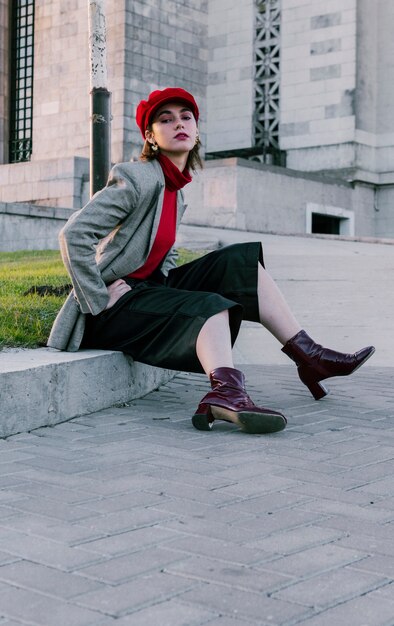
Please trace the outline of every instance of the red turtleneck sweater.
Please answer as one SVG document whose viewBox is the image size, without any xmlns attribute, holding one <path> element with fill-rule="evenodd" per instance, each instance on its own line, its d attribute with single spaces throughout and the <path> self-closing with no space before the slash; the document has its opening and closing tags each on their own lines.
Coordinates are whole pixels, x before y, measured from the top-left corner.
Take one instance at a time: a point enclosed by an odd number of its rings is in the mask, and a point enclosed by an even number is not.
<svg viewBox="0 0 394 626">
<path fill-rule="evenodd" d="M 157 158 L 163 170 L 165 181 L 165 186 L 163 206 L 157 233 L 152 248 L 144 265 L 129 275 L 132 278 L 144 279 L 149 277 L 158 267 L 175 242 L 176 234 L 177 200 L 177 191 L 193 180 L 186 169 L 182 172 L 175 166 L 169 158 L 159 153 Z"/>
</svg>

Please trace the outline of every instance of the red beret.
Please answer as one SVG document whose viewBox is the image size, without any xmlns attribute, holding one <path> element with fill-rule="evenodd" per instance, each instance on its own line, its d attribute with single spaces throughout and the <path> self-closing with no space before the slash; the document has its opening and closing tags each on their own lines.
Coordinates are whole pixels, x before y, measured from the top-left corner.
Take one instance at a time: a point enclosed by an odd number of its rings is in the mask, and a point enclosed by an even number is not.
<svg viewBox="0 0 394 626">
<path fill-rule="evenodd" d="M 197 122 L 199 117 L 199 110 L 196 102 L 193 96 L 188 92 L 181 88 L 167 88 L 163 90 L 155 90 L 149 95 L 147 100 L 143 100 L 138 104 L 136 112 L 136 122 L 140 129 L 143 137 L 145 140 L 145 132 L 156 110 L 164 104 L 168 102 L 180 102 L 185 103 L 192 112 Z"/>
</svg>

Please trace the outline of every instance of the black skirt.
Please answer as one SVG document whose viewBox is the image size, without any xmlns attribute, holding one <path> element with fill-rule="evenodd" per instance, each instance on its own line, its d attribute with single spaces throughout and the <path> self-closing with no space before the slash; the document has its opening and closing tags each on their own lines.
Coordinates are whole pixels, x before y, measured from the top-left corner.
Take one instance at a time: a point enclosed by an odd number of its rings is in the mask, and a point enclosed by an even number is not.
<svg viewBox="0 0 394 626">
<path fill-rule="evenodd" d="M 133 289 L 121 297 L 114 306 L 96 316 L 87 315 L 85 333 L 82 347 L 118 350 L 130 355 L 137 361 L 160 367 L 191 372 L 203 372 L 196 353 L 196 343 L 199 332 L 208 318 L 228 308 L 232 345 L 236 340 L 242 319 L 259 322 L 257 291 L 257 281 L 258 261 L 264 266 L 261 242 L 252 242 L 227 246 L 170 271 L 163 283 L 153 276 L 147 280 L 125 279 Z"/>
</svg>

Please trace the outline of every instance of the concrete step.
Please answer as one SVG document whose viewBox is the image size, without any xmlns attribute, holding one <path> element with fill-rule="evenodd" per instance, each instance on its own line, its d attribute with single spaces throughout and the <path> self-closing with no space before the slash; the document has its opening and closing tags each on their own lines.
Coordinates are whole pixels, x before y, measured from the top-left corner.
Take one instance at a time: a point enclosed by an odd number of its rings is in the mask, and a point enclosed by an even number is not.
<svg viewBox="0 0 394 626">
<path fill-rule="evenodd" d="M 74 353 L 60 352 L 49 347 L 31 350 L 4 350 L 0 352 L 0 437 L 7 437 L 11 435 L 66 421 L 74 417 L 103 409 L 118 403 L 127 402 L 143 396 L 172 378 L 177 372 L 149 366 L 136 362 L 119 351 L 84 350 Z"/>
</svg>

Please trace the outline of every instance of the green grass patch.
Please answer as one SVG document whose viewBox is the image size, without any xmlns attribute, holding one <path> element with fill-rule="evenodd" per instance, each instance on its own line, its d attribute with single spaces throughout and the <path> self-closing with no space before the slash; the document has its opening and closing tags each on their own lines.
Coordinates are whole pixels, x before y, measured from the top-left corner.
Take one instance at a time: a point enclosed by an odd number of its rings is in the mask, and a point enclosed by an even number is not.
<svg viewBox="0 0 394 626">
<path fill-rule="evenodd" d="M 60 296 L 49 295 L 43 296 L 36 294 L 23 295 L 33 286 L 48 285 L 56 288 L 70 282 L 58 251 L 19 251 L 11 253 L 0 253 L 0 348 L 9 347 L 37 347 L 45 344 L 54 319 L 65 298 L 64 295 Z"/>
<path fill-rule="evenodd" d="M 46 286 L 59 288 L 70 283 L 69 277 L 65 269 L 58 251 L 50 251 L 29 251 L 7 252 L 0 253 L 0 349 L 7 347 L 23 347 L 34 348 L 45 345 L 52 325 L 57 313 L 65 300 L 66 295 L 41 295 L 34 293 L 25 294 L 33 287 Z M 179 264 L 183 264 L 201 256 L 204 252 L 196 252 L 184 249 L 179 249 Z"/>
</svg>

